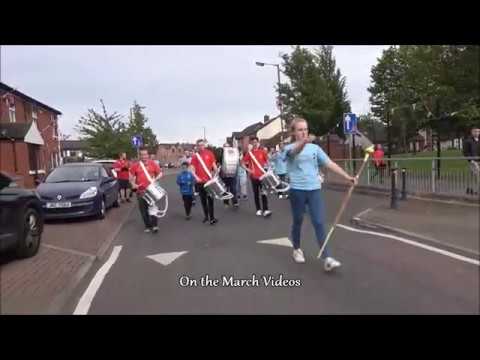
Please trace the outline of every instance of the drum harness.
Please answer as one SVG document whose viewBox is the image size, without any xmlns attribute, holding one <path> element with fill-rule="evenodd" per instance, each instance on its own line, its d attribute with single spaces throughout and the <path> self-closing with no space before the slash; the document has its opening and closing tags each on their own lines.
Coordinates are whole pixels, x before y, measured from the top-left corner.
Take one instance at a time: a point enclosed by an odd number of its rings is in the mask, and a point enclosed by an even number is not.
<svg viewBox="0 0 480 360">
<path fill-rule="evenodd" d="M 211 173 L 208 169 L 203 160 L 198 152 L 194 154 L 197 156 L 197 157 L 202 167 L 205 172 L 209 177 L 212 181 L 216 177 L 219 181 L 218 176 L 218 171 L 215 175 L 215 177 L 213 177 Z M 234 196 L 230 193 L 227 193 L 230 195 L 223 198 L 217 198 L 221 200 L 227 200 Z M 216 194 L 215 197 L 217 197 Z"/>
<path fill-rule="evenodd" d="M 168 195 L 165 190 L 165 208 L 164 210 L 160 210 L 153 201 L 146 200 L 149 206 L 149 214 L 152 216 L 156 216 L 157 218 L 161 218 L 165 216 L 167 212 L 168 208 Z M 151 186 L 154 182 L 144 165 L 142 161 L 140 161 L 140 165 L 148 180 Z"/>
<path fill-rule="evenodd" d="M 262 171 L 263 175 L 270 174 L 275 177 L 277 176 L 273 173 L 274 172 L 269 170 L 268 172 L 261 166 L 256 158 L 250 150 L 248 153 L 258 168 Z M 268 193 L 266 188 L 262 184 L 262 188 L 263 194 L 267 195 Z M 286 190 L 282 190 L 284 191 L 288 190 L 289 186 L 285 183 L 287 186 Z M 275 192 L 278 192 L 278 190 L 274 189 Z M 282 184 L 284 184 L 284 182 L 279 182 Z"/>
</svg>

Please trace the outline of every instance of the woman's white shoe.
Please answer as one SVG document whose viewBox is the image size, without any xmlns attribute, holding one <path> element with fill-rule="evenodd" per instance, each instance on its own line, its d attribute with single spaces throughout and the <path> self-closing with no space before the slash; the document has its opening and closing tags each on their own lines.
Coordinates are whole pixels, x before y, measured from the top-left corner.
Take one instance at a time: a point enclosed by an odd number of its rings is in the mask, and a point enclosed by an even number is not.
<svg viewBox="0 0 480 360">
<path fill-rule="evenodd" d="M 301 249 L 297 249 L 296 251 L 294 248 L 293 253 L 293 257 L 295 262 L 298 263 L 305 263 L 305 260 L 303 252 Z"/>
<path fill-rule="evenodd" d="M 341 263 L 333 258 L 329 257 L 327 257 L 324 262 L 324 270 L 328 272 L 329 272 L 341 266 Z"/>
</svg>

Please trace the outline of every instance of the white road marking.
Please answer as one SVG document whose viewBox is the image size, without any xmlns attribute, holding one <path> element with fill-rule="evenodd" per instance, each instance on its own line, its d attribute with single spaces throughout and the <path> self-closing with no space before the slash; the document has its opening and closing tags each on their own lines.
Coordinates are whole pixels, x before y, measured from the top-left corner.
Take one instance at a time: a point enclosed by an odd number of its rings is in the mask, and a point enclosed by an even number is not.
<svg viewBox="0 0 480 360">
<path fill-rule="evenodd" d="M 356 215 L 355 214 L 355 218 L 359 218 L 363 215 L 373 210 L 372 208 L 367 208 L 367 209 L 363 211 Z"/>
<path fill-rule="evenodd" d="M 293 247 L 292 243 L 291 242 L 288 238 L 284 237 L 284 238 L 271 239 L 267 240 L 257 241 L 257 243 L 266 244 L 283 246 L 288 247 Z"/>
<path fill-rule="evenodd" d="M 116 261 L 123 246 L 115 246 L 109 258 L 98 271 L 93 278 L 85 292 L 82 296 L 73 314 L 74 315 L 84 315 L 88 314 L 89 309 L 96 293 L 100 287 L 105 277 L 112 266 Z"/>
<path fill-rule="evenodd" d="M 189 251 L 181 251 L 179 252 L 161 253 L 154 255 L 147 256 L 147 259 L 148 258 L 157 262 L 165 266 L 169 265 L 170 264 L 178 258 L 184 254 L 188 252 Z"/>
<path fill-rule="evenodd" d="M 95 257 L 94 255 L 83 252 L 77 251 L 76 250 L 59 247 L 53 245 L 47 244 L 41 244 L 41 246 L 47 248 L 51 249 L 68 253 L 81 256 L 87 257 L 91 259 L 94 259 Z"/>
<path fill-rule="evenodd" d="M 393 235 L 376 232 L 373 231 L 361 230 L 344 225 L 338 224 L 337 226 L 344 229 L 355 232 L 374 235 L 389 238 L 395 240 L 427 250 L 446 256 L 465 262 L 475 265 L 480 266 L 480 261 L 473 259 L 444 250 L 431 246 L 397 236 Z"/>
</svg>

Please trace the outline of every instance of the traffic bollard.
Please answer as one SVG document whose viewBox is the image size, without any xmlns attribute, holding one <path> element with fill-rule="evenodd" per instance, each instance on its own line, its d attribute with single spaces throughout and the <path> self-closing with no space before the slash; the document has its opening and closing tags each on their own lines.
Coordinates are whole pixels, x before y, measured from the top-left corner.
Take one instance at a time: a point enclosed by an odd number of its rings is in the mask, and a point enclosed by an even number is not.
<svg viewBox="0 0 480 360">
<path fill-rule="evenodd" d="M 401 200 L 407 200 L 406 185 L 406 169 L 404 168 L 402 168 L 402 187 L 401 196 Z"/>
<path fill-rule="evenodd" d="M 396 170 L 395 168 L 391 170 L 391 208 L 394 209 L 398 209 L 397 195 L 396 188 L 396 182 L 397 168 Z"/>
</svg>

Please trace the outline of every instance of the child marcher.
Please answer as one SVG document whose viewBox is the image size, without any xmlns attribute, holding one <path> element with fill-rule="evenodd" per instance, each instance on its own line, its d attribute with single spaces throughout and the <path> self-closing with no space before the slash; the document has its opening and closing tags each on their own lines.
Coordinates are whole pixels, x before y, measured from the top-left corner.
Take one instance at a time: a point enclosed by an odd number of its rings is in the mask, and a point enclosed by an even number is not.
<svg viewBox="0 0 480 360">
<path fill-rule="evenodd" d="M 177 177 L 176 181 L 180 188 L 180 192 L 181 192 L 185 208 L 186 220 L 191 220 L 191 211 L 193 200 L 194 194 L 195 178 L 193 174 L 189 170 L 189 163 L 186 161 L 184 161 L 181 166 L 182 166 L 182 171 Z"/>
</svg>

